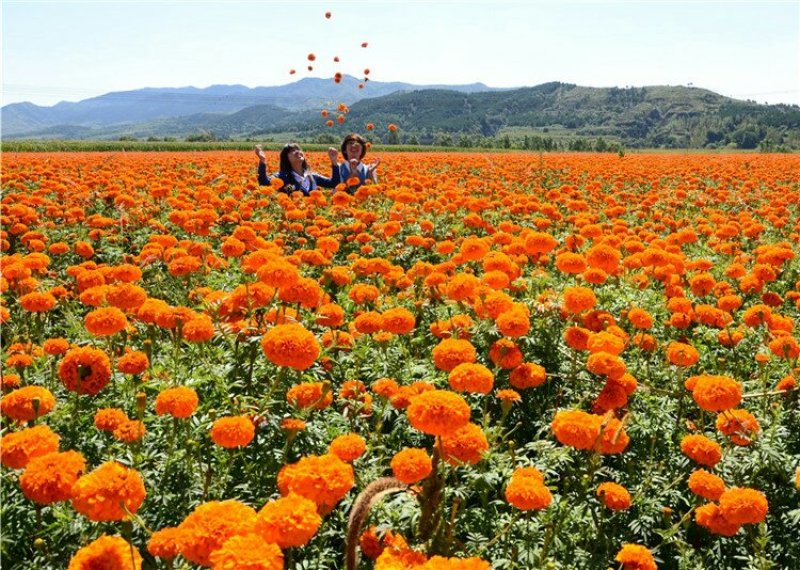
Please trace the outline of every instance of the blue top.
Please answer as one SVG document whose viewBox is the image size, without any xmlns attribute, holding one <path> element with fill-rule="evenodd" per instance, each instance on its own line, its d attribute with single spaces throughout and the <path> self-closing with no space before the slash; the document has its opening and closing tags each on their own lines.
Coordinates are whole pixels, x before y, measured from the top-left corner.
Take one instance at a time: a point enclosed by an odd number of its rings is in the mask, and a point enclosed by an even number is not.
<svg viewBox="0 0 800 570">
<path fill-rule="evenodd" d="M 300 191 L 306 196 L 318 187 L 334 188 L 341 182 L 339 165 L 333 165 L 331 169 L 331 177 L 327 178 L 318 174 L 307 172 L 304 177 L 292 172 L 278 172 L 270 176 L 266 172 L 266 163 L 259 162 L 258 167 L 258 182 L 260 186 L 265 186 L 270 185 L 271 177 L 277 177 L 282 180 L 284 184 L 280 191 L 289 194 L 294 191 Z"/>
<path fill-rule="evenodd" d="M 342 182 L 346 182 L 352 175 L 350 171 L 350 163 L 346 161 L 339 165 L 340 179 Z M 368 177 L 368 167 L 363 163 L 359 163 L 357 170 L 355 174 L 359 179 L 361 185 L 365 183 Z"/>
</svg>

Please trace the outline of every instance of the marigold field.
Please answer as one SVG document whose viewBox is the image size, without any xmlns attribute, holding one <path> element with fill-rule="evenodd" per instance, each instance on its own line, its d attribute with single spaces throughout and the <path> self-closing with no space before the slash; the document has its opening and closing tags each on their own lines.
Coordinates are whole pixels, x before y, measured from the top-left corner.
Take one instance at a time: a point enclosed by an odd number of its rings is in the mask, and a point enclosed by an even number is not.
<svg viewBox="0 0 800 570">
<path fill-rule="evenodd" d="M 686 155 L 382 154 L 381 184 L 291 197 L 255 183 L 255 157 L 245 152 L 4 154 L 2 208 L 2 450 L 2 565 L 10 570 L 51 568 L 378 569 L 788 569 L 800 567 L 800 414 L 798 408 L 800 276 L 800 155 Z M 312 153 L 311 164 L 325 164 L 323 153 Z"/>
</svg>

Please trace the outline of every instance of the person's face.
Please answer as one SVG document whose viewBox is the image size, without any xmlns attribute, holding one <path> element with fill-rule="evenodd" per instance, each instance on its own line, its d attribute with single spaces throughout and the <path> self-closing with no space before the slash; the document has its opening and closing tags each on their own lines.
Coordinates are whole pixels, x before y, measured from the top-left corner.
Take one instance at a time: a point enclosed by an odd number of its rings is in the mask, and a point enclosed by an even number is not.
<svg viewBox="0 0 800 570">
<path fill-rule="evenodd" d="M 359 160 L 361 155 L 362 149 L 362 145 L 356 140 L 349 140 L 345 146 L 345 150 L 347 155 L 346 158 L 350 160 L 354 159 Z"/>
<path fill-rule="evenodd" d="M 305 158 L 303 150 L 298 149 L 293 149 L 288 154 L 288 159 L 293 169 L 297 170 L 301 170 Z"/>
</svg>

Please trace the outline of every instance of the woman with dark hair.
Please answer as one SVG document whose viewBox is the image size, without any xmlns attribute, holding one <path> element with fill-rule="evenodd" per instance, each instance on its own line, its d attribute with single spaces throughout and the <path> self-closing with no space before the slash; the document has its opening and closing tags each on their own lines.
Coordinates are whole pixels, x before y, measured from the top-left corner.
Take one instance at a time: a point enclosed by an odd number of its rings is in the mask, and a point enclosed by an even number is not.
<svg viewBox="0 0 800 570">
<path fill-rule="evenodd" d="M 348 187 L 348 190 L 352 191 L 369 180 L 373 183 L 378 183 L 376 170 L 380 163 L 380 157 L 368 165 L 362 162 L 367 150 L 367 142 L 363 137 L 355 133 L 351 133 L 345 137 L 341 145 L 341 152 L 345 160 L 339 167 L 340 173 L 340 180 L 346 183 L 349 178 L 358 177 L 359 183 Z"/>
<path fill-rule="evenodd" d="M 261 186 L 270 185 L 273 177 L 279 178 L 284 184 L 279 190 L 288 194 L 294 191 L 299 191 L 306 195 L 319 187 L 332 188 L 336 187 L 341 181 L 338 161 L 338 151 L 334 148 L 329 148 L 328 153 L 331 164 L 331 177 L 327 178 L 311 171 L 306 160 L 304 153 L 299 145 L 291 143 L 284 146 L 280 153 L 279 166 L 279 171 L 271 177 L 267 173 L 266 155 L 260 145 L 255 147 L 255 152 L 259 159 L 258 170 L 258 181 Z"/>
</svg>

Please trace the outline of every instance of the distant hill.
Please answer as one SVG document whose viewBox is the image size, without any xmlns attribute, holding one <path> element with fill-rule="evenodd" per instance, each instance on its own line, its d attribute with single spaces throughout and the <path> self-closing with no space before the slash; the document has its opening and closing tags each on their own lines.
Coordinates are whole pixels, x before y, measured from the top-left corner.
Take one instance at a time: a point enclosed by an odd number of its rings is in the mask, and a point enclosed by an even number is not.
<svg viewBox="0 0 800 570">
<path fill-rule="evenodd" d="M 800 107 L 793 105 L 766 105 L 731 99 L 701 88 L 677 86 L 658 86 L 635 88 L 592 88 L 557 82 L 516 89 L 493 90 L 482 84 L 443 88 L 432 86 L 422 89 L 400 83 L 370 84 L 361 90 L 353 80 L 341 89 L 330 81 L 305 79 L 283 87 L 250 89 L 239 86 L 205 90 L 198 101 L 190 96 L 179 117 L 163 115 L 153 119 L 137 120 L 147 112 L 129 100 L 128 121 L 110 124 L 90 123 L 87 109 L 75 114 L 82 122 L 64 120 L 48 125 L 28 103 L 3 107 L 3 136 L 11 138 L 82 138 L 91 139 L 167 137 L 186 138 L 200 133 L 216 140 L 277 137 L 332 142 L 351 130 L 363 132 L 367 123 L 377 125 L 371 139 L 392 142 L 580 150 L 618 145 L 629 147 L 783 149 L 800 149 Z M 330 107 L 332 119 L 339 101 L 350 105 L 345 124 L 327 127 L 318 109 Z M 7 108 L 33 127 L 28 131 L 15 134 L 7 131 Z M 186 112 L 209 103 L 215 96 L 220 100 L 215 111 Z M 273 103 L 243 105 L 269 90 Z M 113 97 L 95 108 L 99 117 L 111 112 Z M 161 113 L 166 113 L 166 92 L 153 97 L 163 104 Z M 390 122 L 399 126 L 399 133 L 389 134 L 385 128 Z M 223 105 L 244 106 L 230 111 L 218 111 Z M 148 113 L 155 114 L 155 102 Z"/>
<path fill-rule="evenodd" d="M 256 105 L 272 105 L 291 110 L 309 109 L 345 103 L 349 105 L 366 97 L 382 96 L 399 91 L 443 87 L 418 85 L 398 82 L 367 82 L 361 90 L 358 79 L 346 77 L 337 85 L 331 79 L 306 78 L 283 86 L 249 88 L 242 85 L 217 85 L 202 89 L 193 87 L 173 88 L 146 88 L 137 90 L 111 93 L 77 102 L 62 102 L 50 107 L 37 106 L 31 103 L 15 103 L 2 107 L 2 137 L 39 132 L 60 125 L 106 128 L 124 125 L 132 125 L 158 120 L 202 114 L 226 115 Z M 465 92 L 489 91 L 490 87 L 478 83 L 445 88 Z"/>
</svg>

